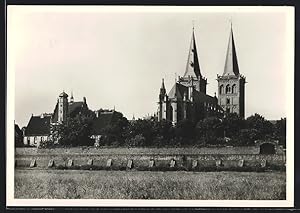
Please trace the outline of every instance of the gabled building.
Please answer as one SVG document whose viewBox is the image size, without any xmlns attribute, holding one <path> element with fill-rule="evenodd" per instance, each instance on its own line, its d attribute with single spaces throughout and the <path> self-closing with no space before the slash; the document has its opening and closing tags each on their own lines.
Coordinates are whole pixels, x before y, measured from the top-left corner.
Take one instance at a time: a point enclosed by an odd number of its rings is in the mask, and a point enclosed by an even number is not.
<svg viewBox="0 0 300 213">
<path fill-rule="evenodd" d="M 51 114 L 43 114 L 39 116 L 36 116 L 32 115 L 27 126 L 24 130 L 24 137 L 23 139 L 24 145 L 35 146 L 39 146 L 42 141 L 46 141 L 50 139 L 50 130 L 51 118 Z"/>
<path fill-rule="evenodd" d="M 179 75 L 178 79 L 168 94 L 166 93 L 166 89 L 164 84 L 164 80 L 162 80 L 162 85 L 160 90 L 158 106 L 158 121 L 164 120 L 171 121 L 174 126 L 181 120 L 188 119 L 196 122 L 208 116 L 213 115 L 220 115 L 223 113 L 223 109 L 218 105 L 218 100 L 216 96 L 211 96 L 206 93 L 207 79 L 202 75 L 200 67 L 195 36 L 194 29 L 193 30 L 192 35 L 186 67 L 184 74 L 181 78 Z"/>
</svg>

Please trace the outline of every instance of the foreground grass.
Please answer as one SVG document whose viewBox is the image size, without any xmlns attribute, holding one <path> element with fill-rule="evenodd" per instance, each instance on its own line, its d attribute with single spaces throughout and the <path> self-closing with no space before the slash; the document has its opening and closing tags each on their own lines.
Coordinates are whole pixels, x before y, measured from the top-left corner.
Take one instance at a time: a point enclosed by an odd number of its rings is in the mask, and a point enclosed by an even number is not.
<svg viewBox="0 0 300 213">
<path fill-rule="evenodd" d="M 70 170 L 66 171 L 60 170 L 15 170 L 15 198 L 32 199 L 36 198 L 45 199 L 166 199 L 225 200 L 274 200 L 285 199 L 286 185 L 285 172 L 265 172 L 261 173 L 249 172 L 190 172 L 178 171 L 174 172 L 122 171 L 86 171 Z"/>
</svg>

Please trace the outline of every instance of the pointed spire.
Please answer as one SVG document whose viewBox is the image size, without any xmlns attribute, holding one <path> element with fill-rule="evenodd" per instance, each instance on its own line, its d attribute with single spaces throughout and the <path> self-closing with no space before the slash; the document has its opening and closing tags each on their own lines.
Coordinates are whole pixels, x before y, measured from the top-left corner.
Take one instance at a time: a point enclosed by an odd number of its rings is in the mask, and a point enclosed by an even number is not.
<svg viewBox="0 0 300 213">
<path fill-rule="evenodd" d="M 162 79 L 162 84 L 160 90 L 160 95 L 165 95 L 166 93 L 165 85 L 164 84 L 164 79 Z"/>
<path fill-rule="evenodd" d="M 161 89 L 165 89 L 164 80 L 164 78 L 162 78 L 162 84 Z"/>
<path fill-rule="evenodd" d="M 223 76 L 232 75 L 238 76 L 239 74 L 239 69 L 238 65 L 236 52 L 234 39 L 232 25 L 232 21 L 231 24 L 231 28 L 229 40 L 227 49 L 227 53 L 226 58 L 224 71 Z"/>
<path fill-rule="evenodd" d="M 71 91 L 71 93 L 70 102 L 73 103 L 74 102 L 73 91 Z"/>
<path fill-rule="evenodd" d="M 192 77 L 197 78 L 200 76 L 201 76 L 200 68 L 197 51 L 195 38 L 194 27 L 193 25 L 192 39 L 191 40 L 189 52 L 188 59 L 186 67 L 186 70 L 184 74 L 184 77 L 186 77 L 189 75 Z"/>
</svg>

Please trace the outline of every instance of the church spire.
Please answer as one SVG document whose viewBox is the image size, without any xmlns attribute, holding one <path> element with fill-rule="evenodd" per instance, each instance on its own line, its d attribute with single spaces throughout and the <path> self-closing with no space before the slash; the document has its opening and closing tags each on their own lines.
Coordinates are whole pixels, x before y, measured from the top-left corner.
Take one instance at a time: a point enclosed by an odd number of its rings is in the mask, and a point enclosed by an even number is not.
<svg viewBox="0 0 300 213">
<path fill-rule="evenodd" d="M 239 69 L 238 65 L 236 52 L 234 38 L 233 34 L 232 23 L 231 24 L 231 28 L 229 40 L 227 50 L 227 52 L 225 64 L 223 76 L 232 75 L 238 76 L 239 74 Z"/>
<path fill-rule="evenodd" d="M 164 78 L 162 80 L 161 90 L 165 91 Z"/>
<path fill-rule="evenodd" d="M 74 102 L 73 91 L 71 91 L 70 103 L 73 103 Z"/>
<path fill-rule="evenodd" d="M 200 68 L 197 51 L 195 39 L 194 26 L 193 27 L 192 38 L 191 40 L 189 52 L 188 59 L 186 67 L 186 70 L 184 74 L 184 77 L 186 77 L 190 76 L 196 78 L 201 77 Z"/>
<path fill-rule="evenodd" d="M 162 101 L 163 101 L 164 97 L 166 93 L 166 91 L 164 83 L 164 79 L 162 79 L 162 84 L 160 89 L 159 100 Z"/>
</svg>

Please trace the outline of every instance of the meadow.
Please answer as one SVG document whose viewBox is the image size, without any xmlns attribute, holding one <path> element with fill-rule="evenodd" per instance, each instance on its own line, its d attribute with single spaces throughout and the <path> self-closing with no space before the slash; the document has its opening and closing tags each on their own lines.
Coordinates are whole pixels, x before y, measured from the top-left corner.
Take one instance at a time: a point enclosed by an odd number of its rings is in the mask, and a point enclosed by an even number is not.
<svg viewBox="0 0 300 213">
<path fill-rule="evenodd" d="M 285 172 L 216 172 L 196 172 L 174 171 L 157 172 L 143 171 L 97 171 L 75 170 L 59 170 L 15 169 L 15 198 L 29 199 L 33 199 L 37 198 L 42 199 L 181 199 L 204 200 L 278 200 L 285 199 L 286 189 L 286 180 Z"/>
</svg>

